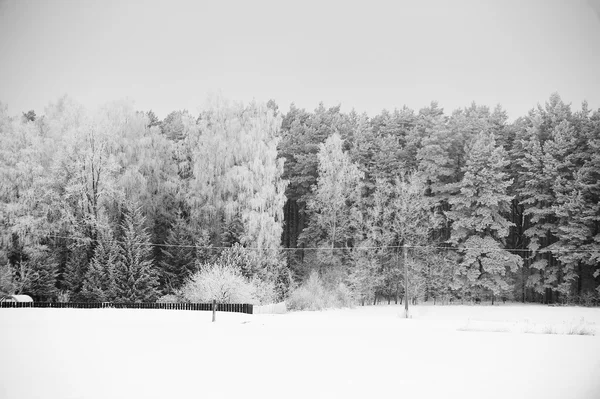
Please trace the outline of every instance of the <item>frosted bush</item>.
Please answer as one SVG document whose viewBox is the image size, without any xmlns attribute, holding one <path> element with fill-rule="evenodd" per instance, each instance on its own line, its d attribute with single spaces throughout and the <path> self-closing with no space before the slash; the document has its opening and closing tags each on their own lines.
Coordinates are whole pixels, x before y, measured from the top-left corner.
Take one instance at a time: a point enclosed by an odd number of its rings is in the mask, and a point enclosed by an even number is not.
<svg viewBox="0 0 600 399">
<path fill-rule="evenodd" d="M 211 302 L 215 300 L 219 303 L 248 303 L 253 304 L 268 303 L 272 303 L 275 298 L 274 287 L 272 283 L 263 281 L 257 278 L 251 280 L 243 276 L 239 268 L 232 264 L 225 264 L 216 263 L 205 265 L 186 282 L 181 290 L 181 294 L 185 300 L 190 302 L 207 303 Z"/>
<path fill-rule="evenodd" d="M 351 307 L 354 303 L 354 298 L 351 290 L 343 283 L 339 283 L 336 289 L 333 293 L 336 301 L 336 307 Z"/>
<path fill-rule="evenodd" d="M 166 294 L 168 295 L 164 295 L 157 300 L 157 303 L 177 303 L 182 302 L 181 298 L 176 295 L 170 294 Z"/>
<path fill-rule="evenodd" d="M 277 297 L 276 293 L 275 284 L 271 282 L 262 280 L 258 278 L 255 278 L 250 281 L 255 290 L 255 297 L 259 304 L 271 304 L 276 302 Z"/>
<path fill-rule="evenodd" d="M 329 290 L 325 287 L 317 273 L 313 272 L 305 283 L 293 291 L 286 302 L 289 310 L 320 310 L 328 308 L 350 307 L 353 303 L 352 293 L 347 286 L 341 283 L 333 290 Z"/>
</svg>

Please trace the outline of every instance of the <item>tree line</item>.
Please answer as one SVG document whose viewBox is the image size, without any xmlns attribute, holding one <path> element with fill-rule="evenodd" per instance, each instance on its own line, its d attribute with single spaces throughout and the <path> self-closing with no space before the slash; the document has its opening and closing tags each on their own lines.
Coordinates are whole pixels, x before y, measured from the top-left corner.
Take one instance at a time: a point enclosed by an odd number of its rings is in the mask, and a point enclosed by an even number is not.
<svg viewBox="0 0 600 399">
<path fill-rule="evenodd" d="M 13 117 L 0 104 L 0 290 L 4 293 L 29 293 L 38 300 L 153 301 L 179 293 L 202 272 L 215 274 L 223 264 L 261 289 L 261 298 L 281 301 L 316 272 L 326 287 L 348 293 L 363 303 L 382 297 L 402 297 L 407 277 L 410 297 L 418 300 L 483 297 L 494 299 L 502 297 L 523 301 L 592 303 L 600 297 L 600 110 L 591 111 L 585 102 L 576 112 L 555 93 L 546 102 L 510 123 L 504 109 L 473 104 L 448 114 L 435 102 L 417 112 L 405 107 L 373 116 L 321 105 L 312 112 L 292 106 L 283 114 L 274 101 L 243 105 L 214 97 L 198 115 L 176 110 L 160 121 L 152 111 L 136 111 L 130 102 L 113 102 L 92 113 L 66 96 L 48 105 L 40 118 L 33 110 Z"/>
</svg>

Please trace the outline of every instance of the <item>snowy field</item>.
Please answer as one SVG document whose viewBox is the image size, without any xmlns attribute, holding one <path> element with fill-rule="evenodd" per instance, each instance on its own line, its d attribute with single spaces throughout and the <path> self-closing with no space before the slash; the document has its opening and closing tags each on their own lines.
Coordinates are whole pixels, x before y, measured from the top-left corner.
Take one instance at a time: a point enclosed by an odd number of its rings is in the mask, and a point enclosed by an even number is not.
<svg viewBox="0 0 600 399">
<path fill-rule="evenodd" d="M 0 309 L 0 399 L 186 398 L 487 398 L 600 399 L 600 309 L 572 308 L 509 304 L 496 306 L 415 306 L 414 319 L 399 318 L 402 306 L 386 305 L 319 312 L 300 312 L 277 315 L 253 315 L 217 313 L 217 323 L 211 323 L 211 312 L 103 309 Z M 597 335 L 565 335 L 575 325 L 583 326 Z"/>
</svg>

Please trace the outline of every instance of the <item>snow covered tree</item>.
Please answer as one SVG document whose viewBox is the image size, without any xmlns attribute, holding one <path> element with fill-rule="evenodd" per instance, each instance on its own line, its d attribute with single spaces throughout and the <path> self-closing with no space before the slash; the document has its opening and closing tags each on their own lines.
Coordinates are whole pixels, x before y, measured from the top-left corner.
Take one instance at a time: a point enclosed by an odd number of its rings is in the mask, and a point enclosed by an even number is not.
<svg viewBox="0 0 600 399">
<path fill-rule="evenodd" d="M 56 288 L 57 270 L 58 265 L 56 261 L 52 259 L 52 255 L 44 251 L 45 252 L 44 256 L 35 257 L 29 262 L 33 262 L 34 273 L 34 277 L 30 280 L 29 284 L 22 288 L 22 290 L 30 293 L 40 301 L 49 301 L 55 299 L 57 292 Z"/>
<path fill-rule="evenodd" d="M 405 311 L 408 312 L 408 304 L 411 287 L 414 295 L 418 279 L 411 283 L 411 277 L 415 276 L 411 262 L 420 264 L 418 257 L 419 251 L 411 250 L 412 246 L 422 247 L 428 243 L 429 236 L 436 223 L 435 215 L 431 210 L 433 205 L 431 199 L 425 196 L 426 185 L 416 174 L 409 174 L 397 178 L 392 188 L 392 196 L 389 207 L 384 211 L 385 219 L 389 220 L 395 244 L 402 247 L 403 276 L 405 289 Z"/>
<path fill-rule="evenodd" d="M 193 149 L 193 178 L 190 184 L 190 202 L 192 206 L 192 216 L 204 225 L 211 225 L 213 229 L 213 238 L 220 238 L 226 224 L 238 217 L 244 226 L 239 242 L 247 246 L 267 249 L 278 248 L 281 240 L 286 181 L 282 179 L 283 169 L 283 159 L 278 158 L 277 149 L 279 129 L 281 122 L 280 117 L 274 115 L 272 110 L 262 104 L 251 103 L 246 108 L 239 104 L 230 104 L 220 98 L 216 98 L 210 106 L 202 113 L 200 121 L 200 134 L 191 138 L 189 143 Z"/>
<path fill-rule="evenodd" d="M 0 258 L 0 295 L 13 294 L 15 290 L 15 285 L 13 281 L 13 272 L 11 267 L 8 261 L 2 263 Z"/>
<path fill-rule="evenodd" d="M 502 214 L 507 211 L 512 197 L 506 194 L 507 189 L 511 183 L 504 170 L 508 163 L 504 149 L 496 146 L 492 133 L 481 132 L 471 143 L 463 171 L 464 175 L 459 185 L 460 193 L 450 198 L 452 210 L 447 213 L 452 223 L 452 231 L 451 242 L 456 245 L 463 256 L 458 271 L 465 285 L 483 288 L 497 296 L 509 287 L 503 279 L 508 269 L 514 271 L 522 264 L 522 258 L 511 253 L 504 248 L 504 240 L 508 235 L 511 224 Z"/>
<path fill-rule="evenodd" d="M 352 290 L 356 298 L 363 306 L 367 303 L 373 300 L 377 290 L 385 284 L 385 275 L 381 272 L 382 266 L 379 262 L 378 252 L 364 248 L 362 250 L 359 245 L 352 253 L 353 266 L 348 279 Z"/>
<path fill-rule="evenodd" d="M 81 295 L 87 300 L 99 302 L 110 301 L 114 300 L 117 294 L 116 277 L 116 271 L 119 266 L 121 252 L 119 245 L 115 239 L 109 227 L 100 232 L 98 243 L 94 252 L 94 256 L 91 261 L 84 279 Z"/>
<path fill-rule="evenodd" d="M 140 207 L 130 205 L 122 223 L 121 256 L 115 271 L 116 289 L 116 300 L 128 302 L 143 302 L 154 301 L 158 295 L 158 276 L 151 258 L 151 250 L 149 234 L 144 226 L 145 218 L 141 213 Z"/>
<path fill-rule="evenodd" d="M 590 117 L 585 102 L 581 112 L 576 115 L 579 120 L 578 126 L 561 122 L 553 132 L 553 145 L 549 148 L 554 156 L 550 159 L 558 177 L 554 182 L 553 187 L 556 199 L 552 207 L 554 213 L 556 226 L 553 232 L 557 241 L 548 246 L 548 250 L 553 251 L 554 255 L 560 262 L 561 268 L 556 290 L 563 294 L 571 294 L 572 283 L 577 279 L 577 294 L 582 295 L 583 281 L 587 273 L 597 279 L 600 274 L 600 230 L 598 222 L 600 217 L 600 110 Z M 600 291 L 600 281 L 597 281 L 595 288 Z"/>
<path fill-rule="evenodd" d="M 318 155 L 319 167 L 319 176 L 317 180 L 317 185 L 313 187 L 314 197 L 308 202 L 308 207 L 311 217 L 311 226 L 309 230 L 315 233 L 310 236 L 305 236 L 305 240 L 312 239 L 319 245 L 324 243 L 331 248 L 338 246 L 346 247 L 353 236 L 351 210 L 353 204 L 360 198 L 359 183 L 364 174 L 359 170 L 356 164 L 352 163 L 349 154 L 343 151 L 343 142 L 339 134 L 334 134 L 321 144 Z"/>
<path fill-rule="evenodd" d="M 70 298 L 76 301 L 82 299 L 83 299 L 80 295 L 89 265 L 87 250 L 88 250 L 88 246 L 81 242 L 77 241 L 71 244 L 68 253 L 66 263 L 61 280 L 61 287 L 68 291 L 70 295 Z"/>
<path fill-rule="evenodd" d="M 187 221 L 179 211 L 165 242 L 165 247 L 161 248 L 162 256 L 160 264 L 162 285 L 166 293 L 172 293 L 180 287 L 188 276 L 195 270 L 196 254 L 194 235 L 188 220 Z"/>
<path fill-rule="evenodd" d="M 310 219 L 309 225 L 303 232 L 299 238 L 302 243 L 330 249 L 330 251 L 311 254 L 309 265 L 318 266 L 321 273 L 325 271 L 330 276 L 326 279 L 335 285 L 346 277 L 347 271 L 343 266 L 343 257 L 348 256 L 346 252 L 332 250 L 336 248 L 350 248 L 355 233 L 354 210 L 360 198 L 360 180 L 363 176 L 356 164 L 352 163 L 348 152 L 343 151 L 343 139 L 337 134 L 332 134 L 320 147 L 318 155 L 318 167 L 319 175 L 316 186 L 313 186 L 313 196 L 308 202 L 307 208 Z"/>
</svg>

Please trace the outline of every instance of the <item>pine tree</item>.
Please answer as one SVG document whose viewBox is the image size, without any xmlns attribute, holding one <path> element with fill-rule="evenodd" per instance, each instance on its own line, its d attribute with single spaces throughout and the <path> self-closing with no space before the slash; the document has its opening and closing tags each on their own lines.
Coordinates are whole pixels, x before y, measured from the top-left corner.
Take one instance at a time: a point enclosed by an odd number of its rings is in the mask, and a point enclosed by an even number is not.
<svg viewBox="0 0 600 399">
<path fill-rule="evenodd" d="M 128 211 L 125 215 L 122 225 L 121 258 L 117 265 L 115 272 L 116 276 L 116 300 L 128 302 L 143 302 L 154 301 L 158 295 L 158 276 L 153 264 L 151 257 L 151 250 L 149 234 L 144 226 L 145 218 L 142 214 L 139 206 L 130 206 Z"/>
<path fill-rule="evenodd" d="M 452 222 L 451 242 L 457 245 L 463 256 L 458 269 L 459 275 L 465 278 L 464 283 L 475 288 L 482 288 L 497 296 L 509 288 L 503 279 L 508 269 L 515 271 L 522 262 L 521 258 L 504 249 L 505 239 L 508 235 L 511 223 L 503 217 L 512 198 L 506 192 L 511 183 L 504 170 L 508 163 L 504 149 L 496 146 L 492 133 L 481 132 L 472 142 L 463 172 L 464 176 L 459 185 L 460 193 L 450 199 L 452 210 L 447 214 Z"/>
<path fill-rule="evenodd" d="M 517 191 L 523 211 L 525 228 L 524 233 L 530 254 L 526 260 L 529 266 L 526 285 L 539 294 L 544 294 L 545 300 L 550 302 L 552 291 L 566 292 L 573 277 L 572 267 L 564 265 L 558 258 L 558 251 L 552 252 L 552 248 L 559 249 L 557 233 L 559 222 L 556 211 L 559 202 L 558 197 L 569 191 L 576 165 L 571 165 L 572 155 L 577 154 L 577 139 L 573 137 L 572 116 L 569 105 L 565 104 L 557 94 L 553 94 L 543 109 L 540 105 L 536 110 L 532 110 L 525 122 L 526 127 L 520 138 L 516 159 L 520 168 L 516 169 L 519 174 L 517 182 Z"/>
<path fill-rule="evenodd" d="M 555 181 L 554 188 L 556 199 L 553 209 L 555 213 L 557 226 L 554 234 L 558 241 L 550 246 L 549 250 L 555 251 L 556 256 L 563 266 L 561 280 L 556 290 L 564 294 L 570 293 L 572 282 L 578 279 L 577 294 L 581 295 L 585 268 L 589 268 L 593 277 L 598 278 L 600 271 L 599 265 L 600 257 L 600 170 L 600 110 L 590 118 L 585 103 L 582 112 L 576 116 L 581 120 L 575 130 L 563 128 L 555 132 L 557 145 L 554 152 L 560 155 L 554 164 L 563 176 Z M 600 281 L 596 282 L 597 288 L 600 292 Z"/>
</svg>

